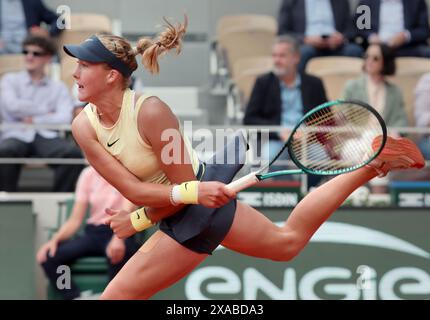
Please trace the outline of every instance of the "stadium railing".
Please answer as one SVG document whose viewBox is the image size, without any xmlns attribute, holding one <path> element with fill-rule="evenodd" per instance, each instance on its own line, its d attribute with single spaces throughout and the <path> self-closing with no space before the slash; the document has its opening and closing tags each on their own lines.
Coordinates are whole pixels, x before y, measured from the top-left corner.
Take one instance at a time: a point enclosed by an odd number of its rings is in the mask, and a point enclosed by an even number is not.
<svg viewBox="0 0 430 320">
<path fill-rule="evenodd" d="M 244 129 L 256 134 L 264 129 L 268 137 L 268 132 L 280 132 L 281 130 L 290 129 L 280 126 L 268 126 L 263 128 L 259 126 L 227 125 L 191 125 L 191 130 L 185 121 L 184 123 L 185 133 L 195 145 L 200 144 L 207 139 L 212 139 L 221 135 L 226 136 L 236 130 Z M 44 166 L 52 164 L 88 164 L 86 159 L 78 159 L 71 158 L 67 159 L 51 158 L 0 158 L 0 164 L 13 163 L 17 163 L 24 164 L 28 166 Z M 0 124 L 0 132 L 12 128 L 26 128 L 59 130 L 63 135 L 71 131 L 71 125 L 42 125 L 16 124 L 12 125 L 8 124 Z M 388 132 L 396 133 L 400 133 L 410 137 L 415 140 L 421 135 L 430 134 L 430 128 L 406 127 L 390 127 Z M 217 143 L 211 143 L 204 146 L 213 146 L 211 148 L 198 151 L 200 156 L 207 159 L 215 150 Z M 420 174 L 414 174 L 411 180 L 425 180 L 430 178 L 425 169 L 422 174 L 422 179 Z M 304 174 L 300 177 L 303 194 L 307 192 L 306 180 Z M 291 165 L 291 161 L 283 161 L 279 160 L 279 165 Z M 251 150 L 248 154 L 256 154 L 252 149 L 256 147 L 251 144 Z M 402 180 L 408 179 L 402 176 Z M 426 165 L 430 165 L 429 160 Z"/>
</svg>

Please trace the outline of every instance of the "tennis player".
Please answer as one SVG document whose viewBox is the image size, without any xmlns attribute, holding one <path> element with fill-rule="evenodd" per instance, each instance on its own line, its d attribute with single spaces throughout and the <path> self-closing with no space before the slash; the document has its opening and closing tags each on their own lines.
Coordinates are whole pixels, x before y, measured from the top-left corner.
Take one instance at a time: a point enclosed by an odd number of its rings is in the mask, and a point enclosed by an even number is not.
<svg viewBox="0 0 430 320">
<path fill-rule="evenodd" d="M 298 204 L 282 227 L 278 227 L 258 211 L 234 199 L 236 195 L 224 187 L 229 183 L 242 165 L 247 147 L 246 139 L 240 134 L 234 136 L 232 142 L 214 156 L 223 159 L 231 152 L 237 155 L 237 161 L 233 164 L 213 162 L 206 165 L 200 163 L 188 140 L 184 136 L 178 120 L 166 104 L 157 97 L 144 95 L 135 102 L 134 92 L 127 89 L 131 74 L 137 69 L 136 55 L 142 55 L 142 63 L 149 72 L 155 73 L 159 72 L 158 58 L 170 50 L 180 51 L 187 23 L 186 19 L 184 24 L 173 25 L 169 23 L 156 40 L 145 38 L 138 41 L 136 48 L 132 48 L 128 41 L 120 37 L 108 35 L 95 35 L 79 45 L 66 45 L 63 50 L 79 60 L 74 76 L 79 88 L 79 99 L 89 103 L 74 121 L 72 126 L 73 134 L 91 164 L 103 177 L 132 202 L 143 207 L 131 213 L 109 210 L 111 216 L 106 222 L 121 239 L 159 222 L 159 228 L 127 263 L 110 283 L 102 295 L 102 299 L 146 299 L 184 277 L 208 256 L 219 244 L 242 254 L 279 261 L 289 261 L 301 251 L 321 224 L 335 211 L 354 190 L 379 174 L 384 174 L 393 169 L 419 168 L 424 166 L 424 160 L 418 148 L 409 140 L 389 138 L 383 151 L 373 163 L 356 171 L 338 176 L 313 191 Z M 167 162 L 165 150 L 171 148 L 171 140 L 161 139 L 166 130 L 177 132 L 179 137 L 174 146 L 181 151 L 181 161 Z"/>
</svg>

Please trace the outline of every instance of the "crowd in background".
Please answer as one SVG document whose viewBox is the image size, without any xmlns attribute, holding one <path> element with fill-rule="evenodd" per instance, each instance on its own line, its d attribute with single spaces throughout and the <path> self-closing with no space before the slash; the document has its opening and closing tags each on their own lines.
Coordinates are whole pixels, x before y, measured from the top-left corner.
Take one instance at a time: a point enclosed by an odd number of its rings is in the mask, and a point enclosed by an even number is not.
<svg viewBox="0 0 430 320">
<path fill-rule="evenodd" d="M 273 70 L 257 78 L 244 112 L 243 123 L 249 125 L 262 125 L 293 126 L 311 108 L 327 100 L 322 81 L 315 77 L 310 77 L 306 72 L 307 65 L 312 58 L 328 56 L 345 56 L 362 58 L 362 73 L 358 78 L 347 81 L 344 87 L 342 98 L 359 100 L 369 103 L 382 115 L 388 127 L 411 127 L 405 108 L 404 94 L 400 88 L 386 78 L 396 74 L 396 57 L 411 57 L 430 58 L 430 49 L 428 42 L 430 31 L 427 5 L 424 0 L 361 0 L 356 5 L 370 7 L 371 17 L 370 28 L 359 28 L 360 11 L 352 10 L 348 1 L 323 0 L 283 0 L 278 17 L 278 39 L 272 49 Z M 415 90 L 415 118 L 416 126 L 428 128 L 430 109 L 429 98 L 430 86 L 430 74 L 422 77 Z M 278 135 L 272 134 L 262 151 L 270 158 L 288 138 L 288 130 Z M 422 135 L 417 139 L 427 159 L 429 159 L 430 145 L 428 135 Z M 397 136 L 401 133 L 390 131 L 391 135 Z M 335 67 L 342 70 L 342 64 Z"/>
<path fill-rule="evenodd" d="M 369 103 L 381 114 L 389 127 L 406 127 L 411 125 L 408 119 L 402 90 L 387 79 L 396 73 L 396 57 L 417 57 L 430 58 L 428 9 L 425 0 L 358 0 L 356 6 L 367 5 L 372 13 L 370 29 L 357 29 L 358 12 L 350 7 L 350 1 L 330 0 L 283 0 L 279 11 L 278 22 L 278 37 L 272 48 L 273 70 L 259 76 L 256 80 L 244 113 L 243 124 L 248 125 L 293 127 L 306 112 L 328 100 L 324 83 L 319 77 L 305 73 L 307 65 L 314 58 L 326 56 L 345 56 L 362 58 L 362 75 L 345 83 L 342 98 L 362 100 Z M 0 54 L 22 54 L 24 70 L 0 75 L 0 124 L 39 124 L 58 125 L 69 124 L 86 103 L 76 100 L 76 86 L 70 88 L 60 80 L 54 80 L 46 73 L 51 64 L 61 59 L 57 46 L 59 36 L 63 30 L 58 28 L 58 16 L 39 0 L 0 0 Z M 113 277 L 138 247 L 133 239 L 119 240 L 102 221 L 106 216 L 105 207 L 125 208 L 133 206 L 92 169 L 80 164 L 50 164 L 54 174 L 52 192 L 75 192 L 75 203 L 70 217 L 51 239 L 38 250 L 37 259 L 49 280 L 55 283 L 57 267 L 62 264 L 69 264 L 81 257 L 97 255 L 109 258 L 109 279 Z M 0 131 L 0 158 L 38 158 L 83 159 L 83 154 L 71 135 L 61 136 L 58 131 L 30 127 Z M 425 128 L 430 128 L 430 74 L 425 74 L 416 85 L 414 106 L 415 126 Z M 23 165 L 18 163 L 0 164 L 0 191 L 14 192 L 19 190 L 18 183 Z M 268 158 L 272 158 L 289 137 L 289 129 L 277 133 L 271 132 L 269 142 L 260 148 Z M 430 135 L 421 135 L 417 139 L 426 159 L 430 159 Z M 73 283 L 71 289 L 61 293 L 66 300 L 79 297 L 80 289 Z M 308 186 L 312 187 L 320 183 L 320 178 L 308 175 Z M 74 237 L 85 220 L 85 226 L 83 235 Z M 390 133 L 401 136 L 400 131 Z M 379 187 L 381 183 L 375 182 L 373 186 Z M 89 210 L 89 219 L 84 218 Z"/>
</svg>

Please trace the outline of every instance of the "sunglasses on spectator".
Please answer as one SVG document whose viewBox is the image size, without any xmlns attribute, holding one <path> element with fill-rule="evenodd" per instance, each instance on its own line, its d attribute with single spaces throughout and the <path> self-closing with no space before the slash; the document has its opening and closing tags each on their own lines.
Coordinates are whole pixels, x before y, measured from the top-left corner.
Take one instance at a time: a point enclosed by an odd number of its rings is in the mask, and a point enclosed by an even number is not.
<svg viewBox="0 0 430 320">
<path fill-rule="evenodd" d="M 37 57 L 41 57 L 46 55 L 46 53 L 42 51 L 34 51 L 25 49 L 21 52 L 25 55 L 31 54 L 32 56 Z"/>
<path fill-rule="evenodd" d="M 365 54 L 364 57 L 365 60 L 369 59 L 369 58 L 373 60 L 375 62 L 380 61 L 381 59 L 381 57 L 376 55 L 371 55 Z"/>
</svg>

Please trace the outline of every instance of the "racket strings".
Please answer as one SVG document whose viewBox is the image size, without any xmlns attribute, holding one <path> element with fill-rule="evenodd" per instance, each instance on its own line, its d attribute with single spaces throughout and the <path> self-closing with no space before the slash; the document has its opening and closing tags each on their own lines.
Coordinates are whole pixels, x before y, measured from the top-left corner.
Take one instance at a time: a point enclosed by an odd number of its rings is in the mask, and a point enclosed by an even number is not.
<svg viewBox="0 0 430 320">
<path fill-rule="evenodd" d="M 343 124 L 350 125 L 347 119 L 343 113 L 338 113 L 339 119 L 335 119 L 335 115 L 334 117 L 333 114 L 324 115 L 319 113 L 319 114 L 315 116 L 319 117 L 316 122 L 311 120 L 311 131 L 319 131 L 316 133 L 312 133 L 312 138 L 307 138 L 307 142 L 310 143 L 317 142 L 317 140 L 325 140 L 325 141 L 338 138 L 338 135 L 333 132 L 333 124 Z M 327 126 L 324 130 L 322 130 L 316 126 L 321 124 L 325 124 Z M 345 133 L 350 133 L 351 131 L 349 128 Z M 329 144 L 325 147 L 330 148 L 331 144 Z M 321 136 L 321 132 L 323 132 L 324 136 Z M 309 122 L 307 122 L 306 125 L 309 126 Z M 327 122 L 328 119 L 330 123 L 326 123 Z M 329 125 L 332 127 L 328 127 Z M 304 130 L 307 131 L 309 130 Z"/>
<path fill-rule="evenodd" d="M 316 168 L 323 170 L 337 169 L 345 167 L 353 167 L 356 163 L 356 157 L 357 151 L 367 150 L 367 145 L 363 148 L 356 145 L 351 145 L 354 147 L 344 148 L 343 146 L 345 142 L 336 135 L 330 139 L 332 141 L 325 141 L 320 143 L 322 147 L 316 149 L 317 151 L 310 152 L 306 155 L 308 163 L 308 165 L 312 165 L 315 169 Z M 304 160 L 303 156 L 301 159 Z"/>
<path fill-rule="evenodd" d="M 312 134 L 313 138 L 309 139 L 308 143 L 320 143 L 324 148 L 318 148 L 311 154 L 307 155 L 309 159 L 308 163 L 322 170 L 339 169 L 339 166 L 344 167 L 350 167 L 354 165 L 358 148 L 360 152 L 363 148 L 357 145 L 353 145 L 354 148 L 344 148 L 342 156 L 338 155 L 342 148 L 344 139 L 347 135 L 348 131 L 346 133 L 343 127 L 341 131 L 342 137 L 340 136 L 339 131 L 325 135 L 323 141 L 320 134 Z M 337 120 L 337 124 L 345 125 L 347 117 L 342 112 Z M 365 144 L 365 150 L 370 144 Z M 356 114 L 354 119 L 358 119 Z M 352 133 L 350 129 L 348 133 Z"/>
<path fill-rule="evenodd" d="M 349 126 L 351 126 L 351 120 L 348 119 L 344 112 L 339 112 L 335 114 L 330 114 L 327 116 L 319 118 L 319 123 L 314 122 L 313 121 L 314 125 L 323 124 L 329 119 L 332 126 L 334 122 L 337 125 L 344 125 L 343 128 L 347 128 L 347 130 L 341 130 L 344 135 L 349 133 L 351 136 L 351 130 Z M 350 111 L 348 116 L 356 122 L 360 119 L 364 119 L 368 118 L 368 113 L 364 115 L 366 117 L 360 116 L 364 113 L 359 109 L 355 109 Z M 337 139 L 334 145 L 338 147 L 340 146 L 339 135 L 334 132 L 332 127 L 325 130 L 332 130 L 325 133 L 324 138 L 326 140 L 333 139 Z M 310 143 L 315 142 L 322 139 L 315 134 L 314 133 L 313 138 L 306 139 Z M 330 148 L 331 144 L 328 144 L 326 148 Z M 364 121 L 360 123 L 360 127 L 363 125 Z M 345 139 L 345 135 L 341 138 Z M 310 130 L 316 130 L 314 128 Z M 357 125 L 357 123 L 354 124 Z"/>
<path fill-rule="evenodd" d="M 374 114 L 369 110 L 359 105 L 349 104 L 340 104 L 319 110 L 313 114 L 300 125 L 296 133 L 292 138 L 290 144 L 290 151 L 299 162 L 305 167 L 315 171 L 337 171 L 345 169 L 352 169 L 362 165 L 368 161 L 374 155 L 376 150 L 372 150 L 372 141 L 379 135 L 383 134 L 381 124 Z"/>
</svg>

